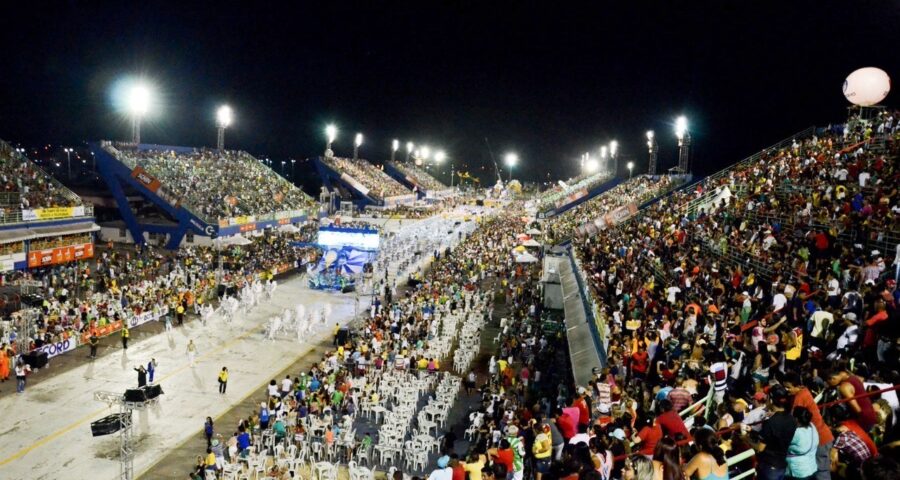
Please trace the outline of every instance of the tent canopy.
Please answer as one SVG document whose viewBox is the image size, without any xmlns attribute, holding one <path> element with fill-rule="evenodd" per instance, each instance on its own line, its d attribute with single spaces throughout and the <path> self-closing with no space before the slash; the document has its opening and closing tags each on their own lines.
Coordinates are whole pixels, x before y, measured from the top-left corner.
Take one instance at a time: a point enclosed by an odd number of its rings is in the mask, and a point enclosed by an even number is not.
<svg viewBox="0 0 900 480">
<path fill-rule="evenodd" d="M 533 239 L 530 239 L 522 243 L 523 246 L 528 247 L 540 247 L 541 245 L 542 244 Z"/>
<path fill-rule="evenodd" d="M 521 255 L 519 255 L 516 259 L 516 263 L 534 263 L 538 261 L 538 258 L 533 255 L 529 253 L 525 253 Z"/>
<path fill-rule="evenodd" d="M 529 235 L 541 235 L 542 233 L 539 229 L 533 228 L 530 229 L 525 232 Z"/>
</svg>

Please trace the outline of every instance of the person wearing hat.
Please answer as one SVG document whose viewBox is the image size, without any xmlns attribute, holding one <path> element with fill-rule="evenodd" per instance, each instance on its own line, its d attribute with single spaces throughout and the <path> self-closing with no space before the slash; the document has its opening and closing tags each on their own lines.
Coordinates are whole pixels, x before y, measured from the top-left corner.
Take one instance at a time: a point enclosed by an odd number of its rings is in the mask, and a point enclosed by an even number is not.
<svg viewBox="0 0 900 480">
<path fill-rule="evenodd" d="M 427 478 L 429 480 L 453 480 L 453 473 L 452 468 L 449 467 L 450 457 L 446 455 L 437 458 L 437 468 L 431 472 Z"/>
<path fill-rule="evenodd" d="M 509 425 L 507 428 L 507 440 L 509 444 L 509 447 L 513 454 L 512 465 L 512 480 L 522 480 L 524 475 L 524 465 L 525 447 L 524 442 L 519 436 L 519 430 L 517 426 L 513 425 Z"/>
</svg>

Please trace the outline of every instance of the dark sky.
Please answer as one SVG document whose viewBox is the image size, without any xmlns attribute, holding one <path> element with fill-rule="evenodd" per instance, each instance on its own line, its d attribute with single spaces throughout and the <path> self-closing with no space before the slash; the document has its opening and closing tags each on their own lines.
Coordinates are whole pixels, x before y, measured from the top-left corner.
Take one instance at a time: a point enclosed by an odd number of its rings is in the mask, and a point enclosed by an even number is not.
<svg viewBox="0 0 900 480">
<path fill-rule="evenodd" d="M 849 2 L 467 2 L 129 2 L 50 2 L 28 9 L 23 1 L 5 5 L 0 38 L 0 138 L 29 145 L 128 137 L 128 124 L 112 107 L 108 93 L 114 81 L 129 75 L 146 75 L 163 98 L 159 112 L 143 124 L 145 142 L 198 146 L 215 144 L 213 109 L 224 101 L 233 106 L 237 122 L 226 135 L 227 145 L 276 159 L 313 157 L 323 151 L 323 126 L 332 120 L 342 129 L 335 150 L 349 156 L 354 131 L 366 134 L 363 156 L 378 160 L 387 158 L 392 137 L 443 147 L 457 163 L 490 165 L 483 137 L 488 137 L 496 154 L 511 148 L 519 153 L 525 178 L 560 178 L 576 173 L 580 153 L 616 138 L 623 156 L 633 156 L 641 170 L 646 163 L 644 131 L 654 128 L 660 138 L 660 165 L 667 168 L 677 161 L 671 122 L 682 112 L 690 119 L 695 145 L 694 166 L 701 174 L 714 171 L 811 124 L 823 125 L 846 116 L 842 80 L 856 67 L 879 66 L 898 79 L 900 59 L 896 46 L 900 15 L 900 0 Z M 897 106 L 896 91 L 885 102 Z"/>
</svg>

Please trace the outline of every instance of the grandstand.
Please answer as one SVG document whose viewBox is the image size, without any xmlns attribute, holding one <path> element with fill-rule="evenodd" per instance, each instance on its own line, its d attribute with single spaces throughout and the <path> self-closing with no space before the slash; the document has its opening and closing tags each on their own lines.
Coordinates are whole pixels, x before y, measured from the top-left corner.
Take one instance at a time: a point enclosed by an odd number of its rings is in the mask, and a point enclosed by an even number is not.
<svg viewBox="0 0 900 480">
<path fill-rule="evenodd" d="M 409 189 L 386 173 L 380 168 L 362 159 L 353 159 L 338 157 L 316 157 L 315 163 L 325 186 L 331 188 L 334 182 L 344 186 L 357 199 L 357 203 L 360 207 L 368 205 L 387 207 L 413 204 L 417 196 Z"/>
<path fill-rule="evenodd" d="M 441 182 L 423 169 L 409 162 L 386 162 L 384 165 L 384 171 L 409 188 L 414 189 L 418 192 L 420 197 L 427 198 L 444 198 L 452 193 L 451 188 Z"/>
<path fill-rule="evenodd" d="M 531 208 L 535 210 L 538 218 L 550 218 L 563 213 L 606 192 L 619 184 L 621 180 L 606 172 L 600 172 L 595 174 L 583 175 L 567 181 L 561 181 L 540 195 L 530 203 Z"/>
<path fill-rule="evenodd" d="M 306 194 L 244 151 L 220 151 L 173 146 L 116 144 L 107 141 L 92 145 L 101 175 L 116 198 L 119 209 L 133 239 L 146 239 L 148 234 L 163 234 L 168 236 L 168 248 L 177 248 L 186 232 L 209 237 L 222 236 L 265 228 L 274 225 L 303 222 L 307 217 L 318 217 L 318 205 Z M 148 198 L 169 216 L 173 223 L 165 224 L 138 221 L 124 196 L 123 185 L 132 188 Z"/>
<path fill-rule="evenodd" d="M 58 265 L 93 256 L 93 232 L 99 229 L 94 222 L 92 205 L 86 204 L 76 195 L 7 143 L 0 140 L 0 179 L 4 188 L 0 194 L 0 271 L 4 272 Z"/>
</svg>

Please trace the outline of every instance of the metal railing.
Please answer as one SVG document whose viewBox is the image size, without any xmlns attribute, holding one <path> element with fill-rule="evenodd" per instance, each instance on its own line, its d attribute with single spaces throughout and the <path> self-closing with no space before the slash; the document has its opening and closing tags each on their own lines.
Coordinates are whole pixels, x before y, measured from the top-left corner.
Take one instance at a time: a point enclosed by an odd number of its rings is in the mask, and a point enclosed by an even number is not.
<svg viewBox="0 0 900 480">
<path fill-rule="evenodd" d="M 733 171 L 744 167 L 761 159 L 763 155 L 768 154 L 769 152 L 783 148 L 788 145 L 792 144 L 794 140 L 811 136 L 815 133 L 815 127 L 811 126 L 790 136 L 730 166 L 711 175 L 707 176 L 688 186 L 684 189 L 691 189 L 701 184 L 708 185 L 714 181 L 724 177 Z M 686 212 L 693 213 L 692 206 L 689 202 Z"/>
</svg>

